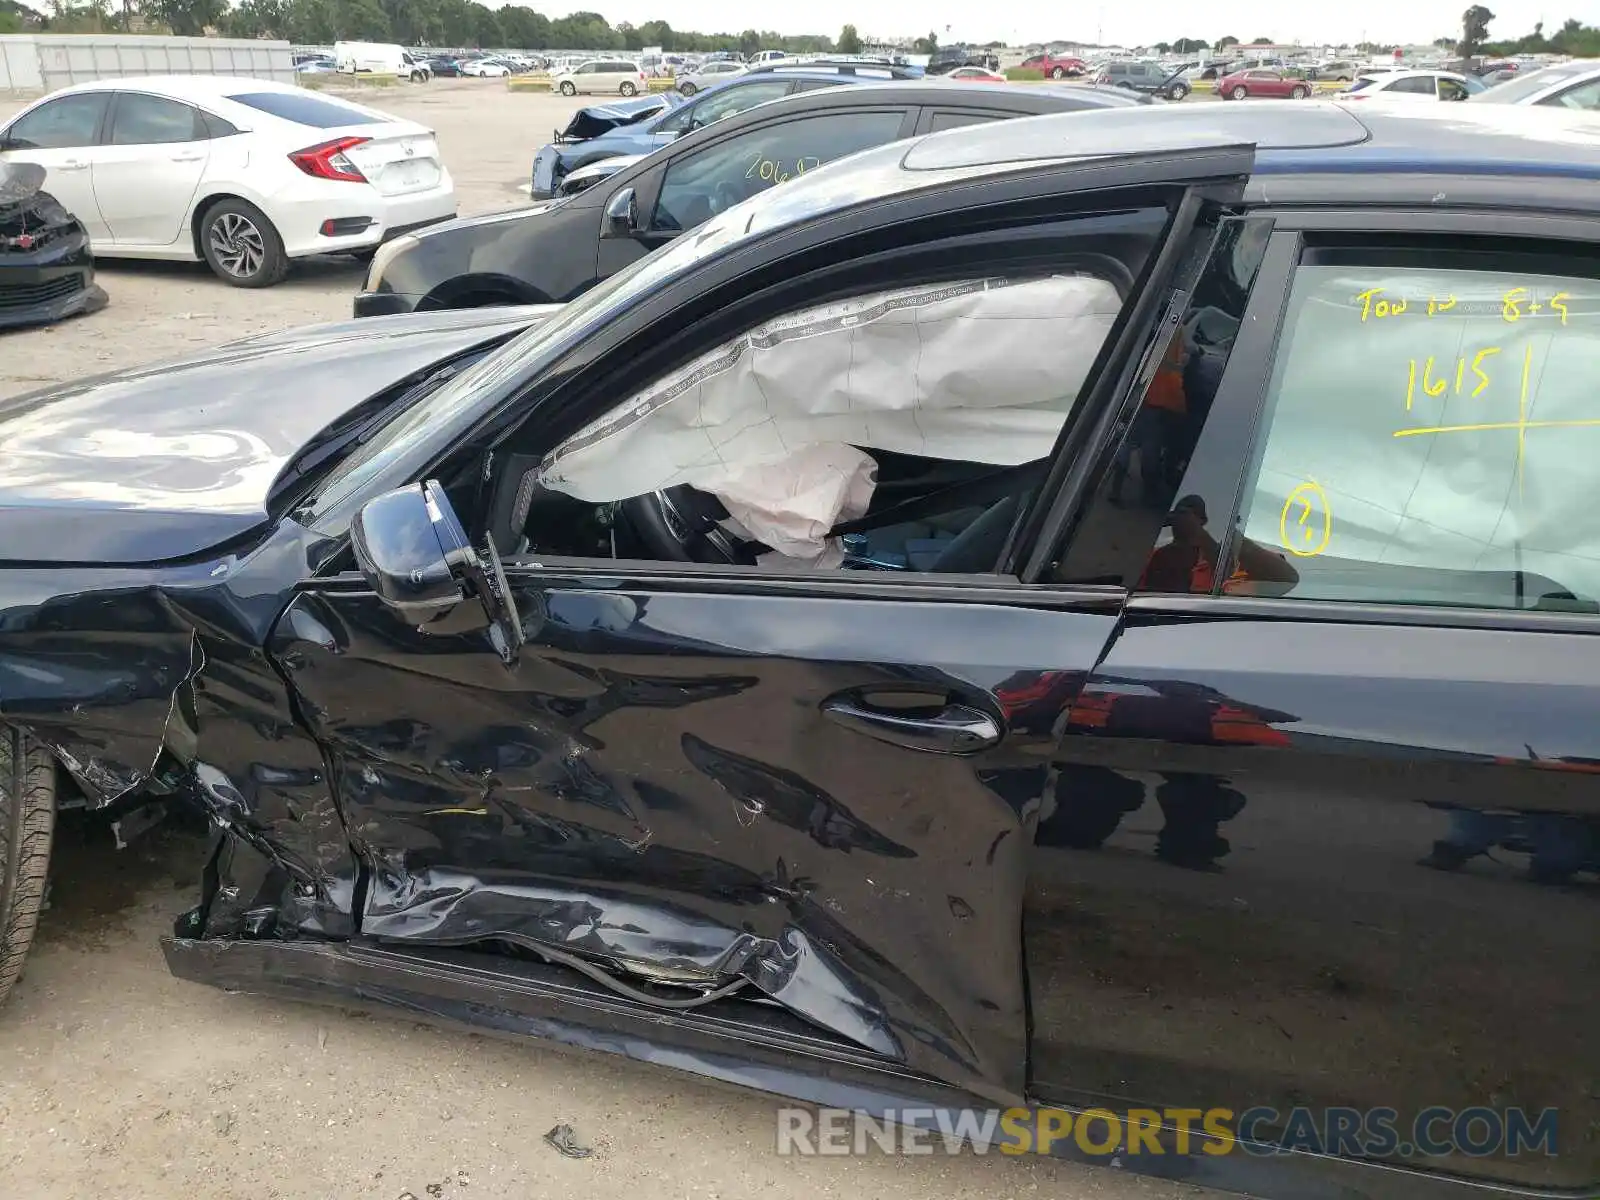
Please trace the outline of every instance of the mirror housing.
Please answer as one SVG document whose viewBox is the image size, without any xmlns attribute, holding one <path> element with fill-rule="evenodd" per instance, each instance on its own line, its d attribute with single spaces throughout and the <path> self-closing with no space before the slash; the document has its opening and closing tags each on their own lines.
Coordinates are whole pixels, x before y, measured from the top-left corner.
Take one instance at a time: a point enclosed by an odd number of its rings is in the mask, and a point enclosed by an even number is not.
<svg viewBox="0 0 1600 1200">
<path fill-rule="evenodd" d="M 636 194 L 634 188 L 626 187 L 613 194 L 605 206 L 600 235 L 602 239 L 634 238 L 638 231 Z"/>
<path fill-rule="evenodd" d="M 439 481 L 431 480 L 382 494 L 363 505 L 351 523 L 352 548 L 360 572 L 381 600 L 408 624 L 422 629 L 473 595 L 481 602 L 490 622 L 490 641 L 504 662 L 513 664 L 524 638 L 514 600 L 491 539 L 482 556 L 474 550 Z"/>
</svg>

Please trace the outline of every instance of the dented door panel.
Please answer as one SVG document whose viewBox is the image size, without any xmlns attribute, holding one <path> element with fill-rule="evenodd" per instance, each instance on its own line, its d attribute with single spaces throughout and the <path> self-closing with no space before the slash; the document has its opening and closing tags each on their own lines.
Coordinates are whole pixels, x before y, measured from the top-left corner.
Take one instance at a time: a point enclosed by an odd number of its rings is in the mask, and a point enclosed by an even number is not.
<svg viewBox="0 0 1600 1200">
<path fill-rule="evenodd" d="M 488 650 L 482 629 L 430 635 L 404 625 L 371 593 L 328 590 L 301 596 L 279 624 L 271 649 L 332 761 L 333 785 L 357 852 L 371 871 L 359 925 L 364 936 L 415 945 L 512 947 L 604 975 L 620 990 L 687 1004 L 746 988 L 883 1058 L 998 1100 L 1020 1099 L 1025 1081 L 1025 1019 L 1019 926 L 1026 859 L 1057 718 L 1111 633 L 1116 610 L 1038 611 L 1004 604 L 697 592 L 512 571 L 527 643 L 513 669 Z M 970 754 L 918 751 L 824 712 L 838 698 L 915 714 L 943 697 L 990 717 L 1005 734 L 996 746 Z"/>
</svg>

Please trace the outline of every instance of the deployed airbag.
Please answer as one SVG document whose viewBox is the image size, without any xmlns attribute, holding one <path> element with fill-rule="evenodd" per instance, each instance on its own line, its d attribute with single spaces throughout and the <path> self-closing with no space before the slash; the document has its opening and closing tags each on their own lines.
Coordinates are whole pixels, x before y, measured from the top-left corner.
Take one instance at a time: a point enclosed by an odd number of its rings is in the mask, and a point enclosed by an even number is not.
<svg viewBox="0 0 1600 1200">
<path fill-rule="evenodd" d="M 927 457 L 1010 466 L 1048 455 L 1121 305 L 1114 286 L 1090 275 L 1061 275 L 1026 279 L 986 279 L 899 289 L 816 306 L 766 322 L 671 373 L 579 432 L 551 453 L 539 469 L 543 486 L 591 502 L 611 502 L 683 484 L 716 494 L 752 535 L 787 554 L 813 554 L 845 508 L 864 511 L 857 451 L 874 449 Z M 823 484 L 830 471 L 845 476 L 832 488 Z"/>
</svg>

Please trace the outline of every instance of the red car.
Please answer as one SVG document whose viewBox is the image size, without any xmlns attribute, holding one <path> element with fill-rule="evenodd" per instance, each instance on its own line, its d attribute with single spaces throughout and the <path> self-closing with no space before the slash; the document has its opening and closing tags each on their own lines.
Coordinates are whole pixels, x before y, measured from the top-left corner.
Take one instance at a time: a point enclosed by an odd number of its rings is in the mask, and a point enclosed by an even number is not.
<svg viewBox="0 0 1600 1200">
<path fill-rule="evenodd" d="M 1040 70 L 1046 77 L 1057 79 L 1081 76 L 1087 72 L 1087 63 L 1080 58 L 1043 53 L 1029 57 L 1021 63 L 1021 67 Z"/>
<path fill-rule="evenodd" d="M 1217 84 L 1217 93 L 1223 100 L 1241 100 L 1253 97 L 1304 99 L 1312 93 L 1312 84 L 1302 77 L 1273 69 L 1260 68 L 1241 71 L 1220 79 Z"/>
</svg>

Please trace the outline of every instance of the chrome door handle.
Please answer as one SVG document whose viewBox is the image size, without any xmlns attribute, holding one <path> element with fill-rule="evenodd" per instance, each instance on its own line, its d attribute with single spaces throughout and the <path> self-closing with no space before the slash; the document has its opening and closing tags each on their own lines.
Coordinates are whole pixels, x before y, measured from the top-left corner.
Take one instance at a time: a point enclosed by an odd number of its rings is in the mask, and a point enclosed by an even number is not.
<svg viewBox="0 0 1600 1200">
<path fill-rule="evenodd" d="M 199 161 L 205 156 L 201 154 L 186 154 L 184 155 L 175 155 L 171 156 L 171 161 L 176 162 L 190 162 Z"/>
<path fill-rule="evenodd" d="M 981 710 L 960 703 L 948 703 L 935 712 L 908 712 L 877 708 L 849 694 L 829 698 L 822 703 L 821 712 L 837 724 L 883 741 L 926 752 L 958 755 L 971 754 L 997 745 L 1004 735 L 999 723 Z"/>
<path fill-rule="evenodd" d="M 88 163 L 75 160 L 70 160 L 60 164 L 56 167 L 50 169 L 65 171 L 74 171 L 87 169 Z"/>
</svg>

